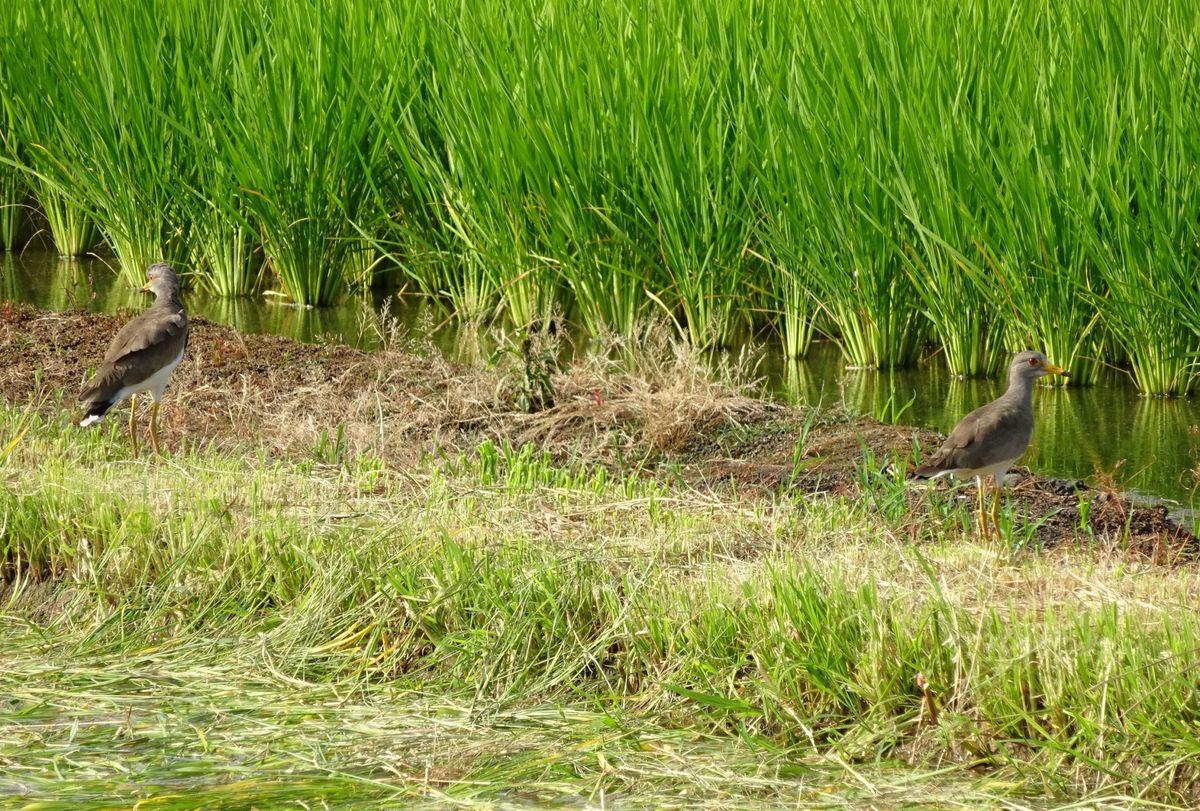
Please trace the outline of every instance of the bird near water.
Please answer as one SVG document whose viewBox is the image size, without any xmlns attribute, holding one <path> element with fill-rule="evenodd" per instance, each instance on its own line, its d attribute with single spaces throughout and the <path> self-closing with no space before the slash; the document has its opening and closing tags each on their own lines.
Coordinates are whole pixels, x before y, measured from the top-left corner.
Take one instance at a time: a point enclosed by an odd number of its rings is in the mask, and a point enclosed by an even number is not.
<svg viewBox="0 0 1200 811">
<path fill-rule="evenodd" d="M 128 398 L 130 402 L 130 439 L 134 458 L 138 457 L 136 398 L 139 393 L 148 392 L 153 400 L 150 417 L 150 435 L 154 453 L 161 454 L 157 433 L 157 416 L 162 396 L 171 374 L 183 358 L 188 342 L 189 322 L 181 300 L 178 275 L 169 264 L 159 263 L 150 266 L 143 290 L 154 293 L 156 298 L 150 307 L 129 321 L 115 336 L 91 382 L 79 396 L 86 412 L 79 426 L 86 427 L 100 422 L 110 409 Z"/>
<path fill-rule="evenodd" d="M 1068 372 L 1052 363 L 1040 352 L 1027 351 L 1015 355 L 1008 369 L 1008 388 L 999 398 L 972 411 L 956 425 L 940 448 L 925 465 L 916 469 L 913 476 L 918 479 L 932 479 L 948 476 L 958 479 L 974 478 L 977 484 L 978 504 L 977 516 L 980 533 L 986 538 L 991 536 L 985 507 L 985 483 L 990 476 L 997 488 L 989 518 L 998 538 L 1000 534 L 999 517 L 1000 495 L 1007 471 L 1028 448 L 1033 434 L 1034 420 L 1032 405 L 1032 392 L 1035 381 L 1047 375 L 1069 376 Z"/>
</svg>

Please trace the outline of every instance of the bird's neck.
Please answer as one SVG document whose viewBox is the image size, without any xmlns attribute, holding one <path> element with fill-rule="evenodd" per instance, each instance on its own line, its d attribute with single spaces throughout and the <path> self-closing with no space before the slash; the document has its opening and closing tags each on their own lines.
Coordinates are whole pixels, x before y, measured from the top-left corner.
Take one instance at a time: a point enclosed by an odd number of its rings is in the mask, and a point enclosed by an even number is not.
<svg viewBox="0 0 1200 811">
<path fill-rule="evenodd" d="M 1019 402 L 1025 401 L 1026 402 L 1031 401 L 1033 385 L 1033 379 L 1017 374 L 1012 374 L 1009 378 L 1008 388 L 1003 396 L 1007 400 Z"/>
<path fill-rule="evenodd" d="M 156 298 L 153 306 L 174 311 L 182 310 L 183 306 L 178 288 L 174 287 L 156 292 Z"/>
</svg>

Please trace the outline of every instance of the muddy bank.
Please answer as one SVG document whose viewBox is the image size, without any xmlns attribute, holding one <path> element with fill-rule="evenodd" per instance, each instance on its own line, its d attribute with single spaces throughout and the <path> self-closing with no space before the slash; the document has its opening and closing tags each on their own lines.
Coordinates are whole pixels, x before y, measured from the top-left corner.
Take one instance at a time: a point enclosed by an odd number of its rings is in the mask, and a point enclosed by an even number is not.
<svg viewBox="0 0 1200 811">
<path fill-rule="evenodd" d="M 691 487 L 734 491 L 746 498 L 764 497 L 784 489 L 854 495 L 880 486 L 889 460 L 931 450 L 941 439 L 936 433 L 834 412 L 815 414 L 748 396 L 733 386 L 716 384 L 698 359 L 664 336 L 643 341 L 631 368 L 592 357 L 566 369 L 532 365 L 518 351 L 473 364 L 452 363 L 432 345 L 391 340 L 386 350 L 368 353 L 342 346 L 307 344 L 267 335 L 247 334 L 196 317 L 187 356 L 172 378 L 161 413 L 162 434 L 169 447 L 211 445 L 232 450 L 265 446 L 274 453 L 308 455 L 337 435 L 336 454 L 370 453 L 400 466 L 435 448 L 452 452 L 473 447 L 486 438 L 516 446 L 530 441 L 563 461 L 575 460 L 660 473 Z M 75 397 L 126 316 L 44 311 L 6 303 L 0 311 L 0 394 L 8 405 L 73 415 Z M 1028 475 L 1009 491 L 1011 501 L 1023 519 L 1037 523 L 1036 543 L 1047 548 L 1080 541 L 1081 507 L 1087 512 L 1086 524 L 1098 543 L 1165 564 L 1194 559 L 1200 550 L 1195 537 L 1169 520 L 1165 507 L 1137 504 L 1115 492 Z M 914 532 L 934 495 L 923 486 L 912 486 L 904 494 Z M 967 509 L 974 495 L 964 488 L 959 495 Z"/>
</svg>

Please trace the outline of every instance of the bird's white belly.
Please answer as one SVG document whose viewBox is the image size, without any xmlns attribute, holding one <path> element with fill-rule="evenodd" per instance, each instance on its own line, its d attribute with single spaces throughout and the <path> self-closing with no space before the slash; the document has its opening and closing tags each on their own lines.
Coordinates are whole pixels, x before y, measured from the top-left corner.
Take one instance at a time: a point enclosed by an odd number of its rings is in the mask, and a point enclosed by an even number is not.
<svg viewBox="0 0 1200 811">
<path fill-rule="evenodd" d="M 181 361 L 186 350 L 185 345 L 175 358 L 149 377 L 142 381 L 122 388 L 114 399 L 114 403 L 122 402 L 131 395 L 146 392 L 150 393 L 154 401 L 158 402 L 161 398 L 171 374 Z"/>
<path fill-rule="evenodd" d="M 961 468 L 948 470 L 938 474 L 937 478 L 948 474 L 958 480 L 966 480 L 974 478 L 985 478 L 992 475 L 997 484 L 1002 485 L 1006 473 L 1016 460 L 1011 459 L 1001 461 L 987 466 L 975 469 Z"/>
</svg>

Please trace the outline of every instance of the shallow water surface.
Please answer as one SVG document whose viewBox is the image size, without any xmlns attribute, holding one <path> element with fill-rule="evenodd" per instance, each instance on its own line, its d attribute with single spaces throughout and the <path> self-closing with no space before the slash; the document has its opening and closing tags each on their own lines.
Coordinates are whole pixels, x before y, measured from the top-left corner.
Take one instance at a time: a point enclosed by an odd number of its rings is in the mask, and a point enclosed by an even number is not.
<svg viewBox="0 0 1200 811">
<path fill-rule="evenodd" d="M 1034 394 L 1037 423 L 1033 446 L 1021 462 L 1046 475 L 1081 479 L 1192 505 L 1200 488 L 1200 403 L 1195 399 L 1141 398 L 1123 374 L 1114 371 L 1096 386 L 1065 389 L 1042 387 Z M 834 345 L 819 342 L 802 362 L 789 364 L 768 348 L 758 368 L 771 395 L 794 402 L 841 406 L 885 420 L 948 431 L 963 414 L 1003 392 L 1003 379 L 953 380 L 936 359 L 915 369 L 887 372 L 846 369 Z M 245 331 L 276 334 L 302 341 L 332 340 L 370 350 L 380 344 L 376 314 L 386 300 L 396 300 L 378 291 L 370 296 L 349 296 L 335 308 L 303 309 L 275 303 L 268 297 L 225 300 L 192 292 L 187 295 L 188 311 Z M 30 251 L 19 255 L 0 255 L 0 297 L 51 309 L 83 308 L 98 312 L 141 309 L 148 298 L 119 281 L 102 259 L 60 260 L 51 253 Z M 425 335 L 432 321 L 422 316 L 425 308 L 392 306 L 391 314 L 413 337 L 430 339 L 447 349 L 454 336 L 447 330 L 436 336 Z"/>
<path fill-rule="evenodd" d="M 381 295 L 348 296 L 333 308 L 301 308 L 282 303 L 279 298 L 268 296 L 229 299 L 210 296 L 189 289 L 184 296 L 188 312 L 249 332 L 279 335 L 307 342 L 334 341 L 362 348 L 374 348 L 379 339 L 372 322 L 382 303 Z M 28 251 L 23 254 L 0 255 L 0 300 L 9 299 L 52 310 L 81 309 L 94 312 L 138 311 L 152 301 L 149 295 L 122 282 L 102 258 L 61 259 L 52 253 Z M 396 315 L 416 316 L 414 312 Z"/>
</svg>

